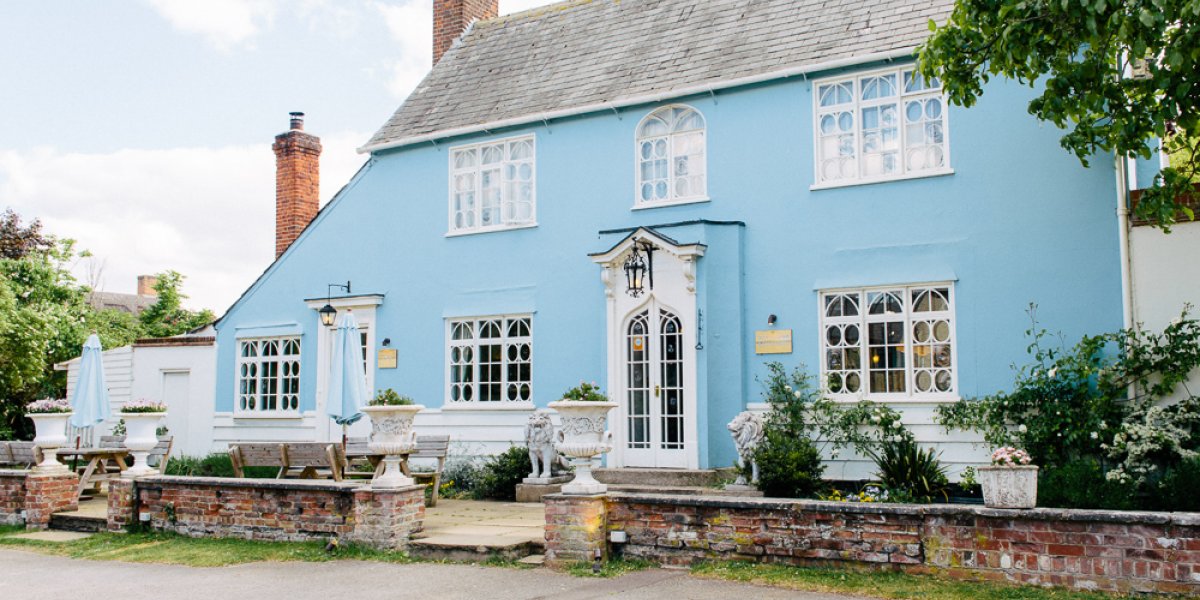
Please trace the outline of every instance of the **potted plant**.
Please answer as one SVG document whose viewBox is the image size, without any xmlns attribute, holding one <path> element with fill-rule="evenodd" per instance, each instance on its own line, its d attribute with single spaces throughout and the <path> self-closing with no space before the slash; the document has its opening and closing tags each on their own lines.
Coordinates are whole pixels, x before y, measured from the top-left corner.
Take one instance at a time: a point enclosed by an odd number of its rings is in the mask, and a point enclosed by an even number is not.
<svg viewBox="0 0 1200 600">
<path fill-rule="evenodd" d="M 32 420 L 35 425 L 36 435 L 33 441 L 43 451 L 43 460 L 36 466 L 36 470 L 45 472 L 66 471 L 66 466 L 57 461 L 57 450 L 67 444 L 66 428 L 67 422 L 73 412 L 72 408 L 66 400 L 45 398 L 26 405 L 26 416 Z"/>
<path fill-rule="evenodd" d="M 120 415 L 125 424 L 126 432 L 124 443 L 125 447 L 130 450 L 135 463 L 123 475 L 127 477 L 138 477 L 158 473 L 148 463 L 148 456 L 158 443 L 157 429 L 160 422 L 167 415 L 167 406 L 163 403 L 153 400 L 142 398 L 125 403 L 120 411 Z"/>
<path fill-rule="evenodd" d="M 368 446 L 372 452 L 384 455 L 385 472 L 371 482 L 373 487 L 390 488 L 414 485 L 414 479 L 403 474 L 400 468 L 401 458 L 416 449 L 416 434 L 413 428 L 413 417 L 425 407 L 415 403 L 411 398 L 399 394 L 390 388 L 378 391 L 376 395 L 362 411 L 371 421 L 372 429 Z"/>
<path fill-rule="evenodd" d="M 562 422 L 555 448 L 561 454 L 569 457 L 575 473 L 574 479 L 563 486 L 562 493 L 586 495 L 605 493 L 608 487 L 594 479 L 591 470 L 593 457 L 612 451 L 612 434 L 607 429 L 607 413 L 619 404 L 611 402 L 595 383 L 588 383 L 581 381 L 579 385 L 566 391 L 560 401 L 552 402 L 549 406 L 559 412 Z"/>
<path fill-rule="evenodd" d="M 976 473 L 982 488 L 985 506 L 992 508 L 1029 509 L 1036 507 L 1037 491 L 1038 467 L 1031 464 L 1032 460 L 1029 454 L 1024 450 L 1004 446 L 992 453 L 991 466 L 983 466 L 976 469 Z"/>
</svg>

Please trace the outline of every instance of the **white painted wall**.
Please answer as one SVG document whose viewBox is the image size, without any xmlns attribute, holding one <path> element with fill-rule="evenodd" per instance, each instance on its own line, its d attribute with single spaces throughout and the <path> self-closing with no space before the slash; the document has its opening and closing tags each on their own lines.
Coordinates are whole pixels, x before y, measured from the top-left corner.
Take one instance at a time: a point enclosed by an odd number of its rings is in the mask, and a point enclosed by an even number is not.
<svg viewBox="0 0 1200 600">
<path fill-rule="evenodd" d="M 1200 221 L 1176 225 L 1168 235 L 1153 227 L 1142 226 L 1131 228 L 1131 266 L 1134 302 L 1134 320 L 1145 330 L 1158 332 L 1179 316 L 1185 304 L 1192 304 L 1191 318 L 1200 318 L 1200 260 Z M 1200 394 L 1200 371 L 1193 374 L 1187 385 L 1192 394 Z"/>
<path fill-rule="evenodd" d="M 212 447 L 216 352 L 216 345 L 204 346 L 133 346 L 132 396 L 166 401 L 168 408 L 167 426 L 174 438 L 173 455 L 205 456 Z"/>
</svg>

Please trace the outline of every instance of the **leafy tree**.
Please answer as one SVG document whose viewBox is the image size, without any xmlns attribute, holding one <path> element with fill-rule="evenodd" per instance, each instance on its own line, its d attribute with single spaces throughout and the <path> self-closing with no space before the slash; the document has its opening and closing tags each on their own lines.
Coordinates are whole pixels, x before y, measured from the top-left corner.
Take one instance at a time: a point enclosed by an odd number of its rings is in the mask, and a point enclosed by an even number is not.
<svg viewBox="0 0 1200 600">
<path fill-rule="evenodd" d="M 1171 133 L 1176 129 L 1200 132 L 1200 0 L 957 0 L 947 24 L 937 28 L 920 50 L 921 73 L 940 79 L 952 103 L 971 107 L 983 93 L 983 86 L 993 75 L 1011 78 L 1033 86 L 1041 83 L 1045 89 L 1029 105 L 1030 114 L 1068 130 L 1060 142 L 1086 166 L 1091 156 L 1101 151 L 1149 158 L 1156 139 L 1163 139 L 1175 160 L 1157 178 L 1136 207 L 1137 214 L 1169 229 L 1179 211 L 1194 220 L 1194 212 L 1182 203 L 1200 169 L 1200 139 Z"/>
<path fill-rule="evenodd" d="M 157 293 L 157 302 L 140 313 L 139 319 L 144 335 L 152 337 L 164 337 L 176 335 L 207 325 L 215 320 L 213 313 L 206 309 L 199 311 L 191 311 L 182 307 L 181 302 L 188 297 L 179 291 L 185 276 L 175 271 L 171 270 L 157 274 L 157 281 L 154 287 Z"/>
<path fill-rule="evenodd" d="M 9 207 L 0 216 L 0 258 L 18 259 L 33 251 L 48 249 L 51 244 L 50 240 L 41 233 L 41 223 L 37 220 L 26 226 L 22 227 L 20 217 Z"/>
</svg>

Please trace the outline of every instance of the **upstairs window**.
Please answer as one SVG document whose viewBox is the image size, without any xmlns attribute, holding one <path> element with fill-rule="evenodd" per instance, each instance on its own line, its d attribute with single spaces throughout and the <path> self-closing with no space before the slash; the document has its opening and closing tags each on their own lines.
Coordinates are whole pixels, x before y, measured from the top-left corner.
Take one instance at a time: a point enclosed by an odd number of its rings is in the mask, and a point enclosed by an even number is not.
<svg viewBox="0 0 1200 600">
<path fill-rule="evenodd" d="M 647 206 L 707 200 L 706 175 L 706 134 L 704 117 L 694 109 L 684 106 L 671 106 L 654 111 L 643 120 L 637 130 L 636 153 L 638 169 L 638 186 L 635 206 Z"/>
<path fill-rule="evenodd" d="M 300 360 L 301 339 L 297 337 L 238 339 L 237 386 L 238 395 L 235 411 L 235 416 L 288 416 L 299 414 Z"/>
<path fill-rule="evenodd" d="M 487 143 L 453 147 L 450 152 L 450 168 L 449 229 L 451 233 L 471 233 L 534 225 L 536 221 L 535 141 L 533 135 Z"/>
<path fill-rule="evenodd" d="M 822 376 L 827 392 L 836 398 L 857 398 L 861 396 L 888 399 L 952 399 L 956 397 L 956 374 L 953 288 L 948 284 L 856 290 L 825 291 L 821 295 L 822 319 L 821 324 Z"/>
<path fill-rule="evenodd" d="M 852 78 L 818 81 L 815 86 L 816 152 L 816 186 L 853 184 L 938 174 L 949 171 L 949 152 L 946 130 L 945 100 L 939 80 L 925 80 L 911 68 L 868 74 Z"/>
</svg>

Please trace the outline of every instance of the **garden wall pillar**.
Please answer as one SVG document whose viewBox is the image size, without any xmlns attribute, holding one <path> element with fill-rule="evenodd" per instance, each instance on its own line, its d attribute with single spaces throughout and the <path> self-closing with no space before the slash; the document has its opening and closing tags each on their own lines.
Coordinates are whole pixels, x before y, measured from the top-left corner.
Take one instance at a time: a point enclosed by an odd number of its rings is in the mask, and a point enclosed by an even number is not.
<svg viewBox="0 0 1200 600">
<path fill-rule="evenodd" d="M 24 523 L 24 516 L 26 492 L 26 478 L 29 471 L 17 470 L 0 470 L 0 525 L 20 525 Z"/>
<path fill-rule="evenodd" d="M 425 510 L 424 485 L 414 485 L 395 488 L 381 488 L 363 487 L 354 491 L 354 529 L 350 537 L 354 542 L 378 549 L 395 550 L 406 550 L 412 534 L 422 530 Z"/>
<path fill-rule="evenodd" d="M 546 564 L 553 568 L 561 568 L 577 562 L 591 562 L 599 550 L 602 560 L 607 560 L 608 552 L 606 540 L 608 515 L 606 495 L 581 496 L 557 494 L 544 497 L 546 517 Z"/>
<path fill-rule="evenodd" d="M 127 527 L 136 522 L 137 517 L 135 513 L 136 503 L 135 480 L 121 478 L 109 480 L 108 495 L 107 530 L 114 532 L 125 531 Z"/>
<path fill-rule="evenodd" d="M 51 517 L 56 512 L 78 510 L 78 494 L 79 476 L 72 472 L 63 472 L 41 473 L 33 471 L 26 478 L 26 495 L 24 504 L 26 529 L 48 529 Z"/>
</svg>

